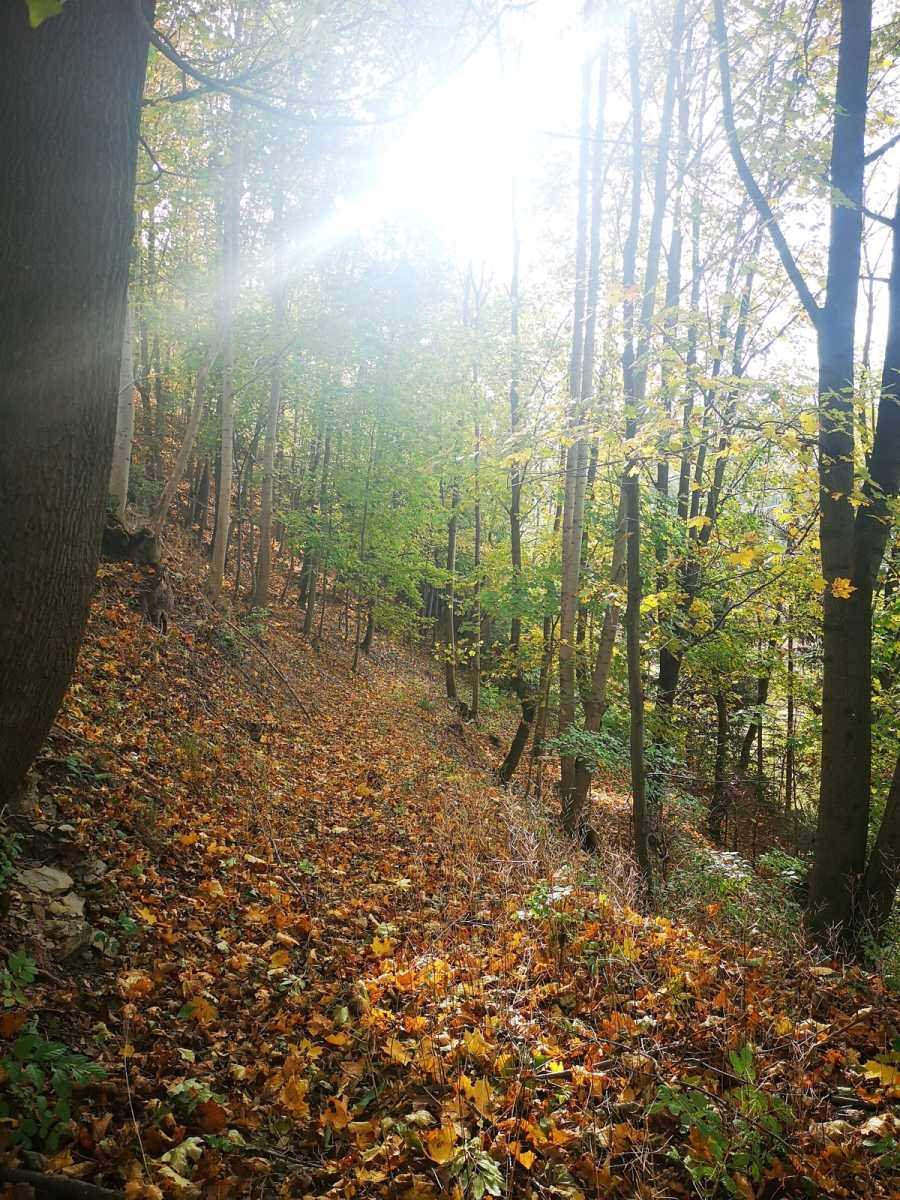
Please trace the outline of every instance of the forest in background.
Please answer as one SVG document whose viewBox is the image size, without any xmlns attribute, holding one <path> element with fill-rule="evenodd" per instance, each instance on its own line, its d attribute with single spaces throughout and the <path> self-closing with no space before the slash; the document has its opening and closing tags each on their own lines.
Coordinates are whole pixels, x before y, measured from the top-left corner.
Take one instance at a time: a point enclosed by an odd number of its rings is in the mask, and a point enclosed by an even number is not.
<svg viewBox="0 0 900 1200">
<path fill-rule="evenodd" d="M 345 644 L 348 708 L 365 705 L 371 654 L 403 642 L 439 666 L 445 700 L 487 755 L 497 784 L 551 816 L 577 864 L 617 846 L 636 913 L 678 916 L 685 821 L 712 846 L 784 876 L 816 961 L 882 967 L 896 950 L 894 903 L 900 867 L 900 560 L 895 525 L 900 464 L 900 214 L 896 12 L 870 0 L 548 5 L 544 3 L 178 3 L 23 0 L 2 16 L 0 127 L 10 135 L 11 185 L 0 212 L 4 278 L 0 362 L 10 434 L 0 452 L 0 484 L 10 518 L 0 536 L 6 575 L 0 600 L 0 802 L 13 806 L 69 683 L 95 584 L 98 555 L 140 562 L 144 614 L 173 637 L 191 595 L 225 647 L 243 637 L 279 675 L 286 613 L 307 647 L 326 656 L 335 633 Z M 731 1169 L 687 1174 L 701 1194 L 777 1195 L 773 1180 Z M 626 837 L 604 801 L 610 779 L 629 802 Z M 468 1157 L 460 1193 L 496 1195 Z M 301 676 L 283 682 L 298 705 L 316 700 Z M 896 1047 L 878 1057 L 890 1091 Z"/>
</svg>

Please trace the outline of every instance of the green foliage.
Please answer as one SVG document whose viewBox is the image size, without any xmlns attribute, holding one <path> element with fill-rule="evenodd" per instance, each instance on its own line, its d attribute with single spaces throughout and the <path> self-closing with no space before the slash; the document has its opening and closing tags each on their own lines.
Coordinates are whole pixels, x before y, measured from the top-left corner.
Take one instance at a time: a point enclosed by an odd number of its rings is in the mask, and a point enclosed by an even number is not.
<svg viewBox="0 0 900 1200">
<path fill-rule="evenodd" d="M 36 973 L 35 962 L 21 951 L 9 954 L 6 966 L 0 970 L 0 1005 L 7 1008 L 22 1005 L 26 1002 L 25 990 L 34 980 Z"/>
<path fill-rule="evenodd" d="M 104 1078 L 105 1073 L 102 1067 L 60 1043 L 46 1040 L 32 1027 L 18 1037 L 12 1045 L 8 1054 L 0 1060 L 0 1068 L 5 1076 L 6 1095 L 0 1098 L 0 1117 L 11 1122 L 11 1145 L 52 1152 L 56 1150 L 72 1116 L 72 1097 L 75 1089 Z"/>
<path fill-rule="evenodd" d="M 747 1195 L 746 1180 L 756 1190 L 775 1152 L 782 1144 L 791 1123 L 791 1113 L 784 1101 L 756 1087 L 752 1046 L 745 1045 L 729 1053 L 729 1063 L 736 1077 L 744 1081 L 720 1102 L 697 1086 L 697 1081 L 685 1078 L 680 1086 L 661 1086 L 651 1109 L 655 1113 L 666 1112 L 676 1119 L 685 1133 L 692 1133 L 692 1149 L 674 1146 L 668 1152 L 668 1156 L 681 1163 L 690 1176 L 699 1195 L 712 1198 L 722 1189 L 729 1195 L 740 1197 Z"/>
<path fill-rule="evenodd" d="M 502 1196 L 504 1188 L 504 1179 L 499 1164 L 483 1149 L 478 1141 L 472 1140 L 454 1157 L 449 1166 L 449 1172 L 462 1189 L 464 1196 L 479 1200 L 485 1195 Z"/>
<path fill-rule="evenodd" d="M 613 771 L 621 770 L 628 764 L 628 751 L 627 746 L 618 733 L 602 728 L 596 734 L 576 726 L 572 726 L 561 735 L 545 740 L 543 744 L 544 748 L 563 757 L 576 757 L 582 759 L 592 772 L 601 767 Z"/>
<path fill-rule="evenodd" d="M 240 624 L 241 629 L 250 637 L 257 641 L 263 640 L 265 633 L 266 620 L 270 615 L 270 609 L 253 607 L 241 617 Z"/>
</svg>

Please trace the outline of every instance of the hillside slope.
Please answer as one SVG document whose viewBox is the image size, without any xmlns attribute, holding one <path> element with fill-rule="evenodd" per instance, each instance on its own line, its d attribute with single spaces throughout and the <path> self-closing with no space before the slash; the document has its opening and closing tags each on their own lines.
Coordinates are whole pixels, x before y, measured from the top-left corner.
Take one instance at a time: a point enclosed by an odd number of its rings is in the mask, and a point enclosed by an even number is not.
<svg viewBox="0 0 900 1200">
<path fill-rule="evenodd" d="M 297 633 L 297 607 L 277 606 L 266 622 L 224 621 L 203 609 L 196 567 L 185 557 L 175 624 L 165 638 L 144 623 L 134 601 L 140 578 L 129 568 L 103 567 L 79 670 L 37 772 L 31 812 L 16 817 L 22 835 L 0 939 L 7 954 L 24 949 L 41 971 L 33 981 L 9 964 L 0 1028 L 7 1105 L 0 1129 L 7 1165 L 99 1183 L 130 1196 L 435 1196 L 440 1194 L 538 1196 L 816 1195 L 888 1197 L 900 1183 L 898 1009 L 878 977 L 803 958 L 791 962 L 749 930 L 740 941 L 725 933 L 712 904 L 700 932 L 630 908 L 624 855 L 615 836 L 595 863 L 561 844 L 540 808 L 493 784 L 491 730 L 464 725 L 442 700 L 430 664 L 408 649 L 383 643 L 354 677 L 335 609 L 326 643 L 317 651 Z M 21 1077 L 14 1068 L 38 1055 L 47 1038 L 102 1065 L 104 1077 L 76 1073 L 70 1120 L 49 1075 Z M 609 797 L 611 822 L 620 821 L 624 798 Z"/>
</svg>

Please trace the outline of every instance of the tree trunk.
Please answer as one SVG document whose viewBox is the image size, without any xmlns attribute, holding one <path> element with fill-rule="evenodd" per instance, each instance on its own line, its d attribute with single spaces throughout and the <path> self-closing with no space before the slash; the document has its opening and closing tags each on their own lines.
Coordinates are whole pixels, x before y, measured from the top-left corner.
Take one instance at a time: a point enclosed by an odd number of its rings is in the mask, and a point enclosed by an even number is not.
<svg viewBox="0 0 900 1200">
<path fill-rule="evenodd" d="M 877 936 L 881 933 L 893 907 L 897 887 L 900 882 L 900 755 L 898 755 L 884 811 L 875 844 L 863 879 L 861 925 L 864 932 L 870 932 Z"/>
<path fill-rule="evenodd" d="M 583 61 L 577 202 L 575 270 L 572 339 L 569 369 L 568 435 L 571 440 L 565 451 L 565 484 L 562 527 L 559 644 L 559 700 L 558 731 L 561 738 L 575 725 L 577 696 L 576 647 L 575 637 L 581 562 L 587 463 L 587 445 L 581 427 L 583 413 L 581 399 L 585 324 L 589 211 L 592 55 L 586 54 Z M 562 826 L 570 836 L 577 837 L 580 833 L 578 815 L 574 808 L 575 756 L 569 752 L 560 755 L 560 789 Z M 585 22 L 589 17 L 591 4 L 585 3 Z"/>
<path fill-rule="evenodd" d="M 709 829 L 712 840 L 718 844 L 722 844 L 722 825 L 727 813 L 726 774 L 728 723 L 727 703 L 725 693 L 719 689 L 715 694 L 717 719 L 713 793 L 709 815 Z"/>
<path fill-rule="evenodd" d="M 459 494 L 458 487 L 454 483 L 451 494 L 451 515 L 448 523 L 447 546 L 447 571 L 448 579 L 445 610 L 445 687 L 447 699 L 454 703 L 457 701 L 456 670 L 455 586 L 456 552 Z"/>
<path fill-rule="evenodd" d="M 513 689 L 519 701 L 521 714 L 513 739 L 498 772 L 499 781 L 504 787 L 510 783 L 517 769 L 529 737 L 536 710 L 536 703 L 527 686 L 521 662 L 521 638 L 522 620 L 518 610 L 521 599 L 522 551 L 521 538 L 521 513 L 522 469 L 517 458 L 510 467 L 510 550 L 514 596 L 514 610 L 510 627 L 510 654 L 513 664 Z M 520 246 L 515 188 L 514 187 L 512 210 L 512 263 L 510 285 L 510 329 L 511 353 L 509 396 L 510 434 L 514 441 L 519 427 L 519 391 L 521 371 L 521 346 L 519 322 L 520 302 L 519 278 Z"/>
<path fill-rule="evenodd" d="M 272 367 L 263 456 L 263 472 L 260 517 L 260 541 L 253 604 L 262 609 L 268 606 L 272 555 L 272 529 L 276 446 L 281 395 L 281 358 L 277 356 Z M 283 241 L 283 192 L 278 188 L 273 207 L 274 270 L 276 279 L 273 291 L 273 306 L 272 329 L 280 334 L 285 324 L 286 308 L 286 295 L 281 273 Z"/>
<path fill-rule="evenodd" d="M 865 125 L 871 22 L 871 0 L 843 0 L 830 180 L 839 202 L 832 206 L 826 300 L 819 322 L 820 538 L 824 579 L 821 783 L 815 857 L 810 879 L 809 918 L 811 929 L 822 940 L 837 926 L 845 937 L 852 934 L 857 888 L 865 868 L 871 791 L 871 701 L 872 583 L 868 562 L 863 571 L 855 571 L 854 514 L 850 501 L 854 489 L 853 440 L 854 337 L 861 252 Z M 834 580 L 851 580 L 856 588 L 847 599 L 835 592 Z"/>
<path fill-rule="evenodd" d="M 72 671 L 85 624 L 98 557 L 113 447 L 133 221 L 132 204 L 141 98 L 149 34 L 132 6 L 79 0 L 32 31 L 24 3 L 0 5 L 0 137 L 7 167 L 0 197 L 0 372 L 4 384 L 0 404 L 0 501 L 4 514 L 0 533 L 0 807 L 15 793 L 53 720 Z"/>
<path fill-rule="evenodd" d="M 115 514 L 123 523 L 127 504 L 132 447 L 134 434 L 135 415 L 134 396 L 135 391 L 132 338 L 133 334 L 131 309 L 127 306 L 122 347 L 113 455 L 113 459 L 110 473 L 109 492 Z"/>
<path fill-rule="evenodd" d="M 234 342 L 233 329 L 234 308 L 238 284 L 240 226 L 241 155 L 240 134 L 234 117 L 229 160 L 223 179 L 223 294 L 222 298 L 223 368 L 222 391 L 220 405 L 220 467 L 217 481 L 216 516 L 211 563 L 206 584 L 207 594 L 213 603 L 217 602 L 223 587 L 226 558 L 231 524 L 231 498 L 233 475 L 234 408 L 233 395 Z"/>
<path fill-rule="evenodd" d="M 199 367 L 195 388 L 194 402 L 188 425 L 171 474 L 165 485 L 162 494 L 151 519 L 150 526 L 157 535 L 161 531 L 171 504 L 174 499 L 191 454 L 204 412 L 209 373 L 222 347 L 221 341 L 208 353 L 204 363 Z M 208 458 L 205 462 L 199 490 L 198 505 L 201 518 L 205 513 L 209 488 L 209 470 Z"/>
<path fill-rule="evenodd" d="M 626 525 L 626 587 L 627 595 L 625 621 L 630 722 L 630 757 L 635 851 L 648 895 L 652 892 L 653 880 L 650 853 L 644 753 L 644 702 L 640 663 L 641 604 L 640 509 L 639 463 L 630 459 L 626 463 L 622 487 Z M 625 440 L 633 440 L 638 432 L 637 409 L 640 393 L 634 352 L 634 298 L 637 245 L 640 227 L 640 199 L 642 176 L 642 138 L 639 41 L 636 15 L 631 14 L 629 26 L 629 67 L 632 107 L 632 147 L 631 210 L 628 236 L 623 253 L 624 341 L 622 364 L 626 413 Z"/>
</svg>

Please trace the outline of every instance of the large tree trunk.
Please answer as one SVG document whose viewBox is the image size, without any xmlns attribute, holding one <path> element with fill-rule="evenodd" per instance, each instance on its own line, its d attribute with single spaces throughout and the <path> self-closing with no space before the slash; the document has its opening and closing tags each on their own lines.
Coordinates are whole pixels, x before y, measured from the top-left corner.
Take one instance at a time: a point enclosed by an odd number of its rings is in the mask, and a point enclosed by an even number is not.
<svg viewBox="0 0 900 1200">
<path fill-rule="evenodd" d="M 113 459 L 110 474 L 109 495 L 116 516 L 123 521 L 127 504 L 131 456 L 134 433 L 135 415 L 134 397 L 135 387 L 133 363 L 132 326 L 131 310 L 127 307 L 123 337 L 117 403 Z"/>
<path fill-rule="evenodd" d="M 870 570 L 855 571 L 854 512 L 850 499 L 854 491 L 853 432 L 854 338 L 861 250 L 865 127 L 871 23 L 871 0 L 843 0 L 830 179 L 834 193 L 841 200 L 832 206 L 826 301 L 818 326 L 820 446 L 820 535 L 823 575 L 827 583 L 823 599 L 823 673 L 821 779 L 815 859 L 810 881 L 809 919 L 812 930 L 820 939 L 839 926 L 846 937 L 854 923 L 856 892 L 865 867 L 871 790 L 871 652 L 872 584 Z M 855 590 L 845 599 L 834 580 L 852 580 Z"/>
<path fill-rule="evenodd" d="M 0 5 L 0 136 L 6 168 L 0 201 L 0 375 L 2 379 L 0 459 L 0 682 L 0 806 L 16 791 L 53 720 L 72 671 L 85 624 L 98 557 L 113 445 L 133 219 L 132 204 L 141 97 L 149 34 L 131 5 L 80 0 L 32 31 L 24 2 Z"/>
</svg>

